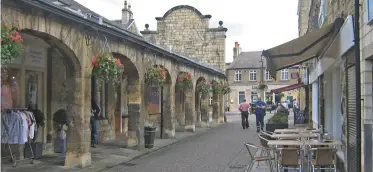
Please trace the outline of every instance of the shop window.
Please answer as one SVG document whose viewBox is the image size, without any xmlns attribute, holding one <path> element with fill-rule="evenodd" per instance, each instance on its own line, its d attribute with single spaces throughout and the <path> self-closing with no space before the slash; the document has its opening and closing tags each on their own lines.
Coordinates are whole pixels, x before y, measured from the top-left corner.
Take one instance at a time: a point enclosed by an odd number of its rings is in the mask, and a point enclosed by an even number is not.
<svg viewBox="0 0 373 172">
<path fill-rule="evenodd" d="M 239 93 L 238 91 L 238 100 L 239 104 L 242 103 L 245 98 L 245 92 L 244 91 L 240 91 Z"/>
<path fill-rule="evenodd" d="M 270 81 L 273 80 L 273 79 L 270 74 L 269 71 L 266 71 L 265 75 L 265 79 L 266 81 Z"/>
<path fill-rule="evenodd" d="M 42 108 L 41 106 L 40 108 L 42 95 L 41 94 L 43 89 L 42 88 L 42 77 L 41 72 L 27 71 L 26 72 L 26 85 L 25 90 L 26 88 L 26 97 L 25 101 L 26 105 L 25 107 L 27 108 L 34 109 Z"/>
<path fill-rule="evenodd" d="M 258 96 L 257 92 L 251 92 L 251 98 L 252 102 L 250 103 L 254 103 L 258 100 Z"/>
<path fill-rule="evenodd" d="M 242 79 L 242 71 L 235 71 L 235 81 L 241 81 Z"/>
<path fill-rule="evenodd" d="M 249 71 L 249 80 L 252 81 L 256 81 L 257 75 L 257 71 L 256 70 L 253 70 Z"/>
<path fill-rule="evenodd" d="M 281 80 L 289 80 L 289 71 L 286 69 L 282 70 L 281 71 Z"/>
<path fill-rule="evenodd" d="M 367 0 L 367 13 L 368 23 L 372 24 L 373 22 L 373 0 Z"/>
</svg>

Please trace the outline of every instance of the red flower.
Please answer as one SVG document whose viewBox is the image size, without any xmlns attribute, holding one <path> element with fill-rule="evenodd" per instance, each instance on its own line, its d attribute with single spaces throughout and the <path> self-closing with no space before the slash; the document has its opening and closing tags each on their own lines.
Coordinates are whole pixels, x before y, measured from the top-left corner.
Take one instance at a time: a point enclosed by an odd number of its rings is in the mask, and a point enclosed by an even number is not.
<svg viewBox="0 0 373 172">
<path fill-rule="evenodd" d="M 189 79 L 191 75 L 188 73 L 186 75 L 186 79 Z"/>
<path fill-rule="evenodd" d="M 94 58 L 92 60 L 92 66 L 93 66 L 97 67 L 98 65 L 97 60 L 98 56 L 94 56 Z"/>
<path fill-rule="evenodd" d="M 184 81 L 183 80 L 183 78 L 179 76 L 178 76 L 177 80 L 180 82 Z"/>
<path fill-rule="evenodd" d="M 19 33 L 20 32 L 23 30 L 20 28 L 17 29 Z"/>
<path fill-rule="evenodd" d="M 7 28 L 8 28 L 8 24 L 4 24 L 4 27 Z"/>
<path fill-rule="evenodd" d="M 118 58 L 116 58 L 116 64 L 118 67 L 121 63 L 120 59 Z"/>
</svg>

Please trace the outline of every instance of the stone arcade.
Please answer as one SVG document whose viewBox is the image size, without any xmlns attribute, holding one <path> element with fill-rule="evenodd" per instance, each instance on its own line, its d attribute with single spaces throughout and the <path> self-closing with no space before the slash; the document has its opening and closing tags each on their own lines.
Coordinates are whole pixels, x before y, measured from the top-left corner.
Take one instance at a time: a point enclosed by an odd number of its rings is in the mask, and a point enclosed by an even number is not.
<svg viewBox="0 0 373 172">
<path fill-rule="evenodd" d="M 175 110 L 175 86 L 177 75 L 181 72 L 190 72 L 193 82 L 193 88 L 183 96 L 185 100 L 184 105 L 185 120 L 181 124 L 185 130 L 193 132 L 197 124 L 208 124 L 208 98 L 201 99 L 194 93 L 198 82 L 203 80 L 210 81 L 214 79 L 220 82 L 225 82 L 225 75 L 221 71 L 202 64 L 196 61 L 169 51 L 146 41 L 140 36 L 121 26 L 104 18 L 98 17 L 93 13 L 83 16 L 61 6 L 54 4 L 49 1 L 36 1 L 21 0 L 17 1 L 5 0 L 2 3 L 2 22 L 22 28 L 22 34 L 29 38 L 25 43 L 25 49 L 34 49 L 36 43 L 33 39 L 44 42 L 45 60 L 46 66 L 42 68 L 30 68 L 24 67 L 25 62 L 10 65 L 10 67 L 24 71 L 36 69 L 40 74 L 38 99 L 39 103 L 38 108 L 46 114 L 46 124 L 37 140 L 45 145 L 45 153 L 52 153 L 53 140 L 56 136 L 55 128 L 53 122 L 53 113 L 62 108 L 68 111 L 70 121 L 67 136 L 67 147 L 65 167 L 86 166 L 91 163 L 90 132 L 89 124 L 91 103 L 90 102 L 91 96 L 96 96 L 101 108 L 102 113 L 100 123 L 100 141 L 115 139 L 124 139 L 130 144 L 136 145 L 139 149 L 143 147 L 143 128 L 146 123 L 151 124 L 151 117 L 148 111 L 149 102 L 148 101 L 149 89 L 144 83 L 144 73 L 150 68 L 157 65 L 162 66 L 168 70 L 167 82 L 163 89 L 163 115 L 164 119 L 162 133 L 164 137 L 171 138 L 175 137 L 176 125 L 180 114 L 176 115 Z M 91 60 L 97 53 L 103 49 L 103 45 L 108 45 L 110 51 L 116 57 L 120 59 L 124 67 L 122 83 L 115 92 L 111 84 L 104 84 L 99 88 L 95 88 L 91 78 L 92 69 Z M 223 122 L 223 95 L 213 94 L 213 122 L 217 124 Z M 24 72 L 20 72 L 21 96 L 25 87 L 24 79 Z M 224 55 L 224 48 L 218 52 Z M 27 51 L 25 56 L 21 59 L 27 58 Z M 21 102 L 25 103 L 24 97 Z"/>
</svg>

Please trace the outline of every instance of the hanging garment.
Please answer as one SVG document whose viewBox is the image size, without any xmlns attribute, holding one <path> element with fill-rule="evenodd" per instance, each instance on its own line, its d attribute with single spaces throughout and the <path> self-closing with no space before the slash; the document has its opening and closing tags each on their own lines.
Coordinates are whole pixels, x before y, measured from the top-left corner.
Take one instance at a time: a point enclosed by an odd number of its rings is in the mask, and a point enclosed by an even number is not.
<svg viewBox="0 0 373 172">
<path fill-rule="evenodd" d="M 28 127 L 27 117 L 25 113 L 23 112 L 19 112 L 17 113 L 21 118 L 21 124 L 19 140 L 18 144 L 24 144 L 28 141 L 27 140 L 29 134 L 28 131 L 29 125 Z"/>
<path fill-rule="evenodd" d="M 15 112 L 7 112 L 6 114 L 2 114 L 2 117 L 4 116 L 4 118 L 2 118 L 4 120 L 4 126 L 5 130 L 1 132 L 6 132 L 7 134 L 7 138 L 5 141 L 5 143 L 14 144 L 18 144 L 20 139 L 20 132 L 22 124 L 22 119 L 20 115 L 19 115 Z"/>
</svg>

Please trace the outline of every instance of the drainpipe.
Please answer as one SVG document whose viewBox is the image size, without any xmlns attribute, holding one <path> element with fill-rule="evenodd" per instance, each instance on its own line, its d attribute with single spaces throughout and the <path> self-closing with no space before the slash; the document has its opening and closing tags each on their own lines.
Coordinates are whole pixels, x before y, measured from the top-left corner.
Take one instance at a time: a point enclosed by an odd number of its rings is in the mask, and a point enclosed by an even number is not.
<svg viewBox="0 0 373 172">
<path fill-rule="evenodd" d="M 356 85 L 357 83 L 356 90 L 356 120 L 357 129 L 356 132 L 357 150 L 357 157 L 356 172 L 361 171 L 361 144 L 358 143 L 361 143 L 361 89 L 360 84 L 361 86 L 360 69 L 360 22 L 359 24 L 360 16 L 360 4 L 359 0 L 355 0 L 354 3 L 354 43 L 355 67 L 355 71 Z"/>
</svg>

